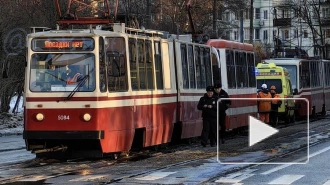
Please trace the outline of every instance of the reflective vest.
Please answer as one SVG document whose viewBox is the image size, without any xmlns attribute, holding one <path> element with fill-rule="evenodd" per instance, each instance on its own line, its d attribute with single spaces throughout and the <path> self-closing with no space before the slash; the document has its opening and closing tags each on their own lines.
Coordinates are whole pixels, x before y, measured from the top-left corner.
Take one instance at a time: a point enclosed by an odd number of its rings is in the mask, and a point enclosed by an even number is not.
<svg viewBox="0 0 330 185">
<path fill-rule="evenodd" d="M 72 78 L 68 77 L 66 83 L 68 84 L 72 84 L 76 83 L 78 78 L 81 74 L 80 73 L 76 73 Z"/>
<path fill-rule="evenodd" d="M 259 112 L 270 112 L 271 108 L 271 100 L 257 100 L 259 101 L 258 104 L 258 108 Z M 257 97 L 261 99 L 264 98 L 272 98 L 271 94 L 270 93 L 266 94 L 261 91 L 260 91 L 257 96 Z"/>
</svg>

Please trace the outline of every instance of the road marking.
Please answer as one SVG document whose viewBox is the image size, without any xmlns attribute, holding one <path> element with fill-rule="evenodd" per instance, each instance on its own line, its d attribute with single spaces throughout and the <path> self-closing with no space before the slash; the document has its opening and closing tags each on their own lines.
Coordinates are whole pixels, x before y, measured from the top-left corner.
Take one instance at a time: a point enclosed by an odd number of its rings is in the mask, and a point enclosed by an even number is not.
<svg viewBox="0 0 330 185">
<path fill-rule="evenodd" d="M 327 147 L 323 149 L 318 151 L 319 152 L 312 153 L 314 154 L 309 155 L 309 158 L 313 157 L 329 150 L 330 150 L 330 147 Z"/>
<path fill-rule="evenodd" d="M 288 185 L 297 180 L 305 176 L 303 175 L 284 175 L 274 180 L 267 184 L 275 184 Z"/>
<path fill-rule="evenodd" d="M 40 181 L 41 180 L 51 178 L 56 176 L 44 176 L 40 175 L 42 176 L 32 176 L 31 178 L 27 178 L 19 180 L 17 181 L 23 182 L 21 181 L 25 182 L 29 182 Z"/>
<path fill-rule="evenodd" d="M 237 176 L 233 178 L 227 177 L 223 177 L 218 180 L 214 181 L 216 182 L 221 183 L 236 183 L 236 184 L 243 180 L 244 180 L 250 177 L 256 175 L 254 174 L 242 174 L 239 176 Z"/>
<path fill-rule="evenodd" d="M 167 176 L 178 172 L 156 172 L 151 174 L 150 174 L 143 177 L 137 178 L 134 179 L 141 180 L 155 180 L 166 177 Z"/>
<path fill-rule="evenodd" d="M 86 176 L 74 179 L 68 180 L 71 181 L 88 181 L 98 179 L 99 179 L 109 176 L 107 175 L 88 175 Z"/>
<path fill-rule="evenodd" d="M 241 185 L 244 183 L 239 183 L 239 182 L 248 178 L 255 175 L 256 174 L 251 174 L 251 172 L 254 172 L 258 170 L 259 169 L 255 169 L 249 168 L 242 171 L 243 172 L 238 172 L 230 174 L 229 174 L 225 177 L 223 177 L 219 179 L 216 181 L 214 182 L 225 183 L 236 183 L 232 185 Z"/>
<path fill-rule="evenodd" d="M 263 175 L 267 175 L 271 173 L 272 173 L 285 168 L 292 165 L 293 164 L 286 164 L 273 168 L 272 169 L 265 172 L 261 173 Z"/>
<path fill-rule="evenodd" d="M 267 175 L 269 174 L 285 168 L 290 166 L 293 165 L 292 163 L 290 164 L 286 164 L 273 168 L 272 169 L 265 172 L 261 173 L 263 175 Z M 309 157 L 310 158 L 314 157 L 320 154 L 329 150 L 330 150 L 330 147 L 327 147 L 323 149 L 313 153 L 314 154 L 310 154 Z M 297 160 L 294 162 L 298 162 L 300 160 Z"/>
<path fill-rule="evenodd" d="M 327 181 L 322 185 L 330 185 L 330 180 L 329 180 Z"/>
</svg>

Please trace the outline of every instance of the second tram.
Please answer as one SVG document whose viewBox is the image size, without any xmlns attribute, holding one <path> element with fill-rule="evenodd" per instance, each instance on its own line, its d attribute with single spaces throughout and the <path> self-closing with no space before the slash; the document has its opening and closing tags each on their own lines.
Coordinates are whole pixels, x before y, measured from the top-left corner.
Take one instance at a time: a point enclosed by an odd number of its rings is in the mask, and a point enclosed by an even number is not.
<svg viewBox="0 0 330 185">
<path fill-rule="evenodd" d="M 265 60 L 265 62 L 270 63 L 274 63 L 279 66 L 285 67 L 289 71 L 291 79 L 293 92 L 295 98 L 304 98 L 308 99 L 309 103 L 309 107 L 307 107 L 307 103 L 304 101 L 296 101 L 298 109 L 298 116 L 306 116 L 308 111 L 310 115 L 315 117 L 317 113 L 318 114 L 325 115 L 326 111 L 330 109 L 330 82 L 327 77 L 329 75 L 330 65 L 329 61 L 324 60 L 312 59 L 281 58 L 271 59 Z"/>
</svg>

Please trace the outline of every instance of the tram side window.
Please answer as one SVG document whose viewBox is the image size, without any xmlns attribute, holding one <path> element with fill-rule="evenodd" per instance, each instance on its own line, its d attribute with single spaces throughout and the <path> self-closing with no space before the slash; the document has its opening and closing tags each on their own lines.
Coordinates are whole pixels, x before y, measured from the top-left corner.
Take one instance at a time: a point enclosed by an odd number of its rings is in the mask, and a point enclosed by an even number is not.
<svg viewBox="0 0 330 185">
<path fill-rule="evenodd" d="M 315 61 L 311 61 L 310 63 L 311 71 L 311 87 L 316 87 L 320 86 L 320 80 L 319 76 L 321 74 L 317 71 L 321 71 L 319 69 L 319 65 L 318 65 L 319 63 Z"/>
<path fill-rule="evenodd" d="M 195 49 L 194 55 L 195 53 L 195 63 L 196 73 L 197 87 L 198 89 L 202 89 L 201 86 L 201 73 L 200 58 L 199 54 L 200 48 L 196 46 L 195 46 L 194 50 Z"/>
<path fill-rule="evenodd" d="M 226 58 L 227 70 L 227 74 L 228 84 L 229 88 L 236 88 L 235 68 L 234 57 L 234 52 L 230 50 L 226 50 Z"/>
<path fill-rule="evenodd" d="M 188 47 L 188 56 L 189 68 L 190 84 L 190 89 L 195 88 L 196 88 L 195 75 L 194 59 L 193 51 L 193 47 L 194 46 L 190 45 Z"/>
<path fill-rule="evenodd" d="M 249 77 L 248 73 L 248 70 L 246 70 L 248 66 L 247 54 L 246 52 L 242 52 L 241 54 L 242 64 L 242 70 L 244 73 L 244 77 L 243 75 L 244 81 L 243 79 L 244 85 L 244 87 L 248 87 L 248 75 Z"/>
<path fill-rule="evenodd" d="M 200 48 L 200 62 L 201 70 L 200 68 L 201 74 L 200 72 L 201 78 L 201 88 L 204 89 L 206 88 L 206 80 L 205 67 L 206 69 L 204 58 L 205 58 L 204 55 L 204 50 L 205 50 L 204 48 Z"/>
<path fill-rule="evenodd" d="M 309 88 L 310 86 L 310 69 L 309 62 L 302 62 L 299 68 L 300 68 L 300 88 Z"/>
<path fill-rule="evenodd" d="M 129 45 L 129 62 L 130 66 L 131 80 L 131 84 L 132 90 L 137 90 L 139 89 L 137 67 L 137 54 L 136 39 L 130 38 L 128 43 Z"/>
<path fill-rule="evenodd" d="M 325 67 L 324 72 L 325 70 L 325 75 L 323 76 L 327 77 L 325 79 L 325 84 L 326 86 L 330 86 L 330 77 L 329 79 L 330 75 L 330 62 L 325 62 L 324 65 L 324 69 Z"/>
<path fill-rule="evenodd" d="M 127 81 L 126 60 L 126 55 L 125 42 L 124 38 L 107 38 L 108 40 L 106 47 L 107 48 L 106 53 L 107 76 L 108 78 L 108 88 L 109 92 L 127 91 L 128 89 Z"/>
<path fill-rule="evenodd" d="M 147 85 L 147 89 L 155 89 L 154 86 L 154 73 L 152 53 L 152 44 L 150 40 L 146 40 L 145 44 L 146 48 L 146 71 Z"/>
<path fill-rule="evenodd" d="M 160 43 L 159 41 L 155 41 L 154 44 L 154 49 L 155 53 L 154 56 L 155 64 L 156 80 L 157 89 L 162 89 L 164 88 L 163 83 L 163 72 L 162 65 L 161 52 Z"/>
<path fill-rule="evenodd" d="M 144 40 L 140 39 L 138 39 L 138 67 L 139 65 L 138 71 L 139 75 L 139 79 L 140 87 L 139 85 L 140 90 L 146 90 L 147 88 L 147 81 L 146 70 L 145 53 L 145 44 Z"/>
<path fill-rule="evenodd" d="M 100 37 L 99 40 L 100 51 L 99 55 L 100 61 L 100 91 L 102 92 L 106 92 L 107 90 L 106 76 L 107 78 L 106 71 L 105 54 L 104 47 L 104 41 L 102 37 Z"/>
<path fill-rule="evenodd" d="M 249 83 L 249 87 L 256 87 L 256 80 L 255 73 L 255 69 L 254 54 L 253 53 L 249 53 L 247 54 L 248 66 L 248 75 Z"/>
<path fill-rule="evenodd" d="M 210 49 L 207 48 L 204 50 L 203 59 L 205 66 L 205 70 L 206 84 L 205 82 L 206 86 L 212 85 L 212 75 L 211 68 L 210 53 Z"/>
<path fill-rule="evenodd" d="M 316 72 L 316 82 L 315 82 L 317 87 L 323 86 L 320 84 L 323 84 L 323 79 L 321 77 L 323 74 L 322 65 L 321 61 L 318 61 L 316 64 L 316 71 L 320 71 L 321 72 Z"/>
<path fill-rule="evenodd" d="M 244 57 L 244 53 L 242 52 L 235 51 L 235 56 L 236 70 L 237 88 L 243 88 L 248 86 L 247 72 L 246 67 L 246 59 Z"/>
<path fill-rule="evenodd" d="M 214 84 L 222 82 L 221 81 L 221 69 L 219 68 L 218 61 L 216 55 L 212 53 L 212 62 L 211 60 L 212 66 L 212 71 L 213 75 L 212 73 L 213 82 Z M 217 51 L 219 56 L 220 56 L 220 53 L 218 49 Z"/>
<path fill-rule="evenodd" d="M 317 79 L 316 75 L 318 74 L 312 72 L 316 72 L 316 68 L 315 64 L 317 63 L 313 62 L 310 62 L 310 67 L 311 73 L 310 78 L 311 76 L 311 82 L 310 86 L 313 87 L 317 86 L 316 85 L 316 77 Z"/>
<path fill-rule="evenodd" d="M 187 49 L 185 44 L 181 44 L 180 48 L 181 50 L 181 56 L 182 68 L 182 72 L 183 88 L 185 89 L 189 89 L 189 84 L 188 69 L 187 56 L 187 52 L 186 48 Z"/>
</svg>

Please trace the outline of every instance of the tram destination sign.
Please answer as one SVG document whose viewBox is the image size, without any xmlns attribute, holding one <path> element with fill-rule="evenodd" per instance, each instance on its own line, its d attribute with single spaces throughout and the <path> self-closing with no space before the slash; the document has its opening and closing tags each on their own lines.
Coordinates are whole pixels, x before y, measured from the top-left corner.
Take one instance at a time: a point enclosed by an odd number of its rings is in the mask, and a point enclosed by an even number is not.
<svg viewBox="0 0 330 185">
<path fill-rule="evenodd" d="M 35 51 L 61 51 L 65 50 L 66 51 L 92 51 L 94 48 L 94 40 L 91 38 L 55 38 L 47 39 L 41 38 L 37 38 L 32 40 L 32 50 Z"/>
</svg>

